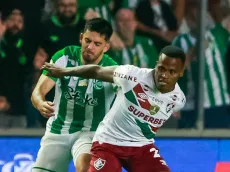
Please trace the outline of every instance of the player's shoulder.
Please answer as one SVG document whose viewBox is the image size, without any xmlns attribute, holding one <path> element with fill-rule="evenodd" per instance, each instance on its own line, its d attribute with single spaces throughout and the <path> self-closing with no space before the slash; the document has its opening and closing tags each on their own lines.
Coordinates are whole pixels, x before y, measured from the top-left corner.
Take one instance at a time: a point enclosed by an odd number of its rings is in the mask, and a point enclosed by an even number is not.
<svg viewBox="0 0 230 172">
<path fill-rule="evenodd" d="M 112 59 L 109 55 L 105 54 L 104 55 L 102 59 L 102 65 L 105 66 L 113 66 L 118 65 L 117 62 Z"/>
<path fill-rule="evenodd" d="M 177 83 L 176 83 L 174 91 L 170 94 L 170 97 L 176 104 L 177 105 L 181 106 L 182 105 L 183 107 L 186 102 L 186 98 L 183 92 Z"/>
<path fill-rule="evenodd" d="M 61 58 L 63 58 L 67 60 L 70 59 L 78 59 L 76 58 L 80 57 L 80 47 L 76 46 L 72 45 L 74 46 L 67 46 L 60 50 L 55 53 L 52 58 L 54 62 Z"/>
<path fill-rule="evenodd" d="M 81 48 L 80 47 L 75 45 L 70 45 L 72 46 L 67 46 L 63 48 L 63 53 L 68 56 L 70 57 L 68 58 L 72 58 L 77 59 L 81 56 Z"/>
<path fill-rule="evenodd" d="M 146 76 L 151 72 L 152 72 L 153 69 L 143 68 L 138 67 L 133 65 L 128 65 L 129 64 L 125 65 L 121 65 L 116 68 L 115 73 L 116 75 L 115 76 L 119 75 L 120 74 L 131 76 L 134 76 L 139 80 L 147 77 L 144 76 Z"/>
</svg>

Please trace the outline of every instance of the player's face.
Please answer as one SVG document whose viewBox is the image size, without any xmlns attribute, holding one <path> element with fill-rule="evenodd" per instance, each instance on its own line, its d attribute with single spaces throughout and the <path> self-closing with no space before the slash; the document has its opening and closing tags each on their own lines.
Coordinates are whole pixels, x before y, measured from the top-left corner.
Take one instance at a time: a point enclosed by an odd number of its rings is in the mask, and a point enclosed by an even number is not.
<svg viewBox="0 0 230 172">
<path fill-rule="evenodd" d="M 100 34 L 101 33 L 96 32 L 92 32 L 87 30 L 87 31 L 82 34 L 81 33 L 80 39 L 82 50 L 82 56 L 85 62 L 90 63 L 88 64 L 96 63 L 94 62 L 99 60 L 98 59 L 102 57 L 105 52 L 108 51 L 109 47 L 109 41 L 108 43 L 105 39 L 105 36 Z"/>
<path fill-rule="evenodd" d="M 74 18 L 76 14 L 77 10 L 77 1 L 75 0 L 59 0 L 57 6 L 58 4 L 57 8 L 57 12 L 59 16 L 59 18 L 60 16 L 62 20 L 64 19 L 68 20 L 68 19 L 70 20 Z"/>
<path fill-rule="evenodd" d="M 157 63 L 154 76 L 157 87 L 160 92 L 165 93 L 172 91 L 174 89 L 175 85 L 179 78 L 183 76 L 184 66 L 184 65 L 181 59 L 177 58 L 171 58 L 165 55 L 166 54 L 161 54 Z"/>
</svg>

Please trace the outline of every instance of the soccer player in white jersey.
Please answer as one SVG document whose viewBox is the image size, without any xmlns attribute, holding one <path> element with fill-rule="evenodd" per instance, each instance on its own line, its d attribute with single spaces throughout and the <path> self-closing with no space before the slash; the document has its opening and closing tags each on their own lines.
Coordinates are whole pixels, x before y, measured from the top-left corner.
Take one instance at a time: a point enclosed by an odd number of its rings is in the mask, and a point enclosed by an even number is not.
<svg viewBox="0 0 230 172">
<path fill-rule="evenodd" d="M 170 171 L 166 163 L 161 156 L 157 147 L 153 144 L 155 135 L 157 131 L 171 115 L 172 113 L 180 110 L 185 105 L 185 97 L 177 82 L 179 78 L 183 76 L 185 58 L 185 54 L 181 49 L 174 46 L 166 46 L 161 52 L 155 69 L 140 68 L 130 65 L 107 67 L 103 67 L 96 65 L 90 65 L 71 68 L 59 68 L 52 64 L 47 63 L 42 67 L 50 72 L 49 74 L 56 77 L 71 76 L 77 76 L 91 78 L 114 83 L 120 88 L 113 106 L 99 125 L 93 140 L 93 145 L 91 150 L 92 156 L 90 164 L 89 172 L 95 172 L 99 170 L 102 172 L 120 172 L 123 165 L 128 171 L 137 172 L 168 172 Z"/>
<path fill-rule="evenodd" d="M 115 96 L 113 85 L 110 83 L 104 82 L 94 79 L 87 79 L 80 77 L 65 77 L 60 79 L 47 76 L 47 71 L 44 71 L 40 78 L 32 95 L 32 101 L 34 106 L 39 110 L 42 115 L 49 118 L 47 123 L 46 132 L 41 142 L 41 147 L 37 156 L 36 162 L 33 168 L 33 172 L 45 172 L 49 171 L 64 172 L 68 171 L 68 166 L 71 159 L 73 158 L 77 172 L 85 172 L 88 170 L 91 157 L 90 152 L 93 137 L 96 129 L 110 108 Z M 105 20 L 100 18 L 97 18 L 87 21 L 84 31 L 80 37 L 81 47 L 75 46 L 68 46 L 59 51 L 52 57 L 51 62 L 52 63 L 61 67 L 72 67 L 91 64 L 96 64 L 102 66 L 110 66 L 117 65 L 108 55 L 104 54 L 109 48 L 109 40 L 112 34 L 112 26 Z M 55 86 L 56 87 L 54 102 L 47 102 L 45 99 L 45 95 Z"/>
</svg>

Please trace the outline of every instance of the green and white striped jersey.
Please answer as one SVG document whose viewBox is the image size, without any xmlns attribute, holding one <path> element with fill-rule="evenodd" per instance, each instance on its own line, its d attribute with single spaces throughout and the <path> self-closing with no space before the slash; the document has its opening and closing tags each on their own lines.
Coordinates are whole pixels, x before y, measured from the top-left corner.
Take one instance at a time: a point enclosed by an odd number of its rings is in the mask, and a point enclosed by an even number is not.
<svg viewBox="0 0 230 172">
<path fill-rule="evenodd" d="M 47 123 L 47 131 L 58 134 L 64 134 L 73 133 L 79 131 L 95 131 L 98 125 L 102 120 L 110 108 L 113 101 L 115 97 L 115 92 L 112 84 L 92 79 L 86 79 L 79 77 L 75 77 L 65 76 L 60 79 L 49 77 L 55 81 L 56 81 L 55 96 L 54 100 L 55 108 L 55 116 L 50 118 Z M 69 46 L 59 51 L 52 57 L 51 62 L 61 67 L 70 67 L 81 66 L 82 64 L 81 48 L 77 46 Z M 99 65 L 104 66 L 108 66 L 117 65 L 108 55 L 104 55 Z M 45 71 L 42 73 L 46 75 L 47 71 Z"/>
<path fill-rule="evenodd" d="M 128 64 L 133 65 L 140 67 L 149 68 L 154 68 L 155 65 L 158 58 L 158 54 L 154 44 L 152 40 L 148 38 L 139 36 L 135 36 L 134 41 L 134 45 L 131 47 L 126 47 L 123 49 L 119 51 L 111 51 L 111 57 L 120 65 Z"/>
<path fill-rule="evenodd" d="M 219 23 L 212 28 L 208 31 L 206 33 L 205 37 L 208 42 L 208 46 L 205 51 L 205 69 L 204 92 L 204 107 L 207 108 L 225 105 L 230 105 L 230 100 L 228 91 L 226 74 L 225 69 L 225 56 L 224 56 L 228 38 L 229 38 L 229 34 Z M 189 110 L 194 109 L 195 90 L 194 89 L 197 75 L 198 77 L 197 70 L 197 62 L 195 58 L 190 64 L 185 72 L 185 75 L 179 83 L 186 96 L 187 102 L 183 110 Z M 194 46 L 197 40 L 189 34 L 182 34 L 177 37 L 172 43 L 184 49 L 186 53 L 189 49 L 189 48 Z"/>
<path fill-rule="evenodd" d="M 101 18 L 102 18 L 108 21 L 109 21 L 112 25 L 114 21 L 110 10 L 108 5 L 106 4 L 102 4 L 104 5 L 92 7 L 92 9 L 93 9 L 100 14 Z"/>
<path fill-rule="evenodd" d="M 205 84 L 204 82 L 205 88 L 205 99 L 206 99 L 205 103 L 205 107 L 211 107 L 216 106 L 229 105 L 230 101 L 227 83 L 227 79 L 225 65 L 225 56 L 229 34 L 227 30 L 220 24 L 217 24 L 207 32 L 206 37 L 209 43 L 209 47 L 205 50 L 206 58 L 205 79 Z"/>
<path fill-rule="evenodd" d="M 124 8 L 135 9 L 140 1 L 141 0 L 122 0 L 122 2 L 121 7 Z"/>
<path fill-rule="evenodd" d="M 108 21 L 112 24 L 114 23 L 113 17 L 110 9 L 109 6 L 111 0 L 106 0 L 104 1 L 100 0 L 86 1 L 80 0 L 82 1 L 80 5 L 81 5 L 79 9 L 79 12 L 83 17 L 89 8 L 90 8 L 97 12 L 100 16 L 102 18 Z"/>
</svg>

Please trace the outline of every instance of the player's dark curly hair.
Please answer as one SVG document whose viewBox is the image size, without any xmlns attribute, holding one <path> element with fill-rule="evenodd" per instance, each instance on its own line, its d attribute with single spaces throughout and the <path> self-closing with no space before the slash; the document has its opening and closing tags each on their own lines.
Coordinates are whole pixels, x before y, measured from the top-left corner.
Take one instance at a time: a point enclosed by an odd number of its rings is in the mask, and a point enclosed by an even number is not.
<svg viewBox="0 0 230 172">
<path fill-rule="evenodd" d="M 172 45 L 170 45 L 165 47 L 161 50 L 160 55 L 162 54 L 162 53 L 168 56 L 169 57 L 173 58 L 177 58 L 181 59 L 182 62 L 185 63 L 186 57 L 186 56 L 183 50 L 182 49 Z"/>
<path fill-rule="evenodd" d="M 100 34 L 105 36 L 105 40 L 108 41 L 109 41 L 111 36 L 112 36 L 113 30 L 111 24 L 106 20 L 102 18 L 95 18 L 88 20 L 86 23 L 84 30 L 85 33 L 87 30 L 100 33 Z"/>
</svg>

